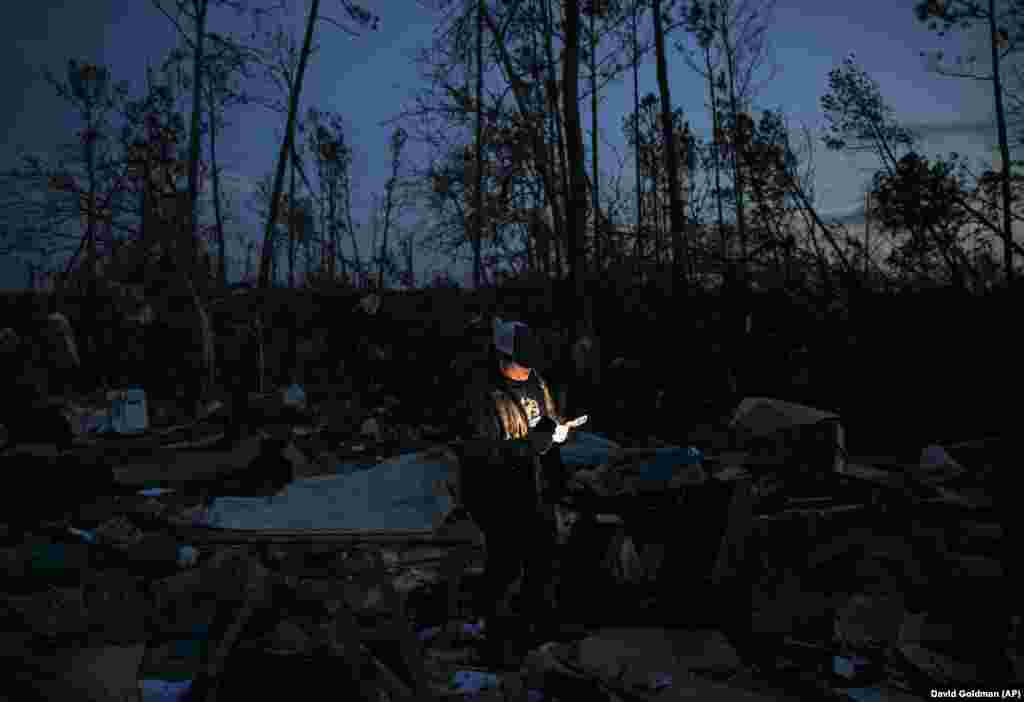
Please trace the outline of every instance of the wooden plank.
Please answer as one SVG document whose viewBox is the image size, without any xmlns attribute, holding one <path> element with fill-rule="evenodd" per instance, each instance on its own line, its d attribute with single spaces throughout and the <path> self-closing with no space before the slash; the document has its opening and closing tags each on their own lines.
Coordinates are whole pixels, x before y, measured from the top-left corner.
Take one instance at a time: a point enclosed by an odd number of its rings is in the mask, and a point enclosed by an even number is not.
<svg viewBox="0 0 1024 702">
<path fill-rule="evenodd" d="M 729 576 L 736 575 L 745 557 L 745 545 L 753 524 L 753 507 L 755 500 L 752 481 L 738 481 L 735 486 L 728 510 L 728 515 L 726 527 L 712 574 L 712 581 L 716 585 Z"/>
<path fill-rule="evenodd" d="M 194 543 L 204 544 L 215 543 L 229 544 L 262 543 L 378 543 L 445 545 L 453 546 L 464 545 L 473 545 L 477 542 L 471 534 L 440 534 L 428 529 L 361 530 L 345 529 L 294 529 L 254 530 L 222 529 L 172 521 L 167 524 L 179 536 Z"/>
<path fill-rule="evenodd" d="M 154 483 L 178 484 L 198 480 L 209 479 L 243 470 L 260 454 L 262 440 L 258 437 L 251 437 L 241 443 L 231 451 L 161 449 L 153 452 L 151 459 L 134 463 L 124 463 L 114 467 L 115 480 L 122 485 L 150 485 Z"/>
</svg>

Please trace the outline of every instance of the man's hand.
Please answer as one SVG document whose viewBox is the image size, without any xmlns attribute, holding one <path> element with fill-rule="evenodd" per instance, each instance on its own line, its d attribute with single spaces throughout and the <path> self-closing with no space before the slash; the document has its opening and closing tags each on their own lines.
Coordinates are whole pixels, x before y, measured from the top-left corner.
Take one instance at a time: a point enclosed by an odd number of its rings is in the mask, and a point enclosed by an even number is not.
<svg viewBox="0 0 1024 702">
<path fill-rule="evenodd" d="M 587 414 L 580 417 L 557 426 L 554 432 L 553 439 L 555 443 L 562 443 L 566 440 L 570 430 L 578 427 L 586 423 L 588 419 Z"/>
<path fill-rule="evenodd" d="M 560 444 L 564 442 L 567 438 L 569 433 L 570 425 L 566 424 L 559 424 L 556 428 L 553 435 L 553 439 L 555 443 Z"/>
</svg>

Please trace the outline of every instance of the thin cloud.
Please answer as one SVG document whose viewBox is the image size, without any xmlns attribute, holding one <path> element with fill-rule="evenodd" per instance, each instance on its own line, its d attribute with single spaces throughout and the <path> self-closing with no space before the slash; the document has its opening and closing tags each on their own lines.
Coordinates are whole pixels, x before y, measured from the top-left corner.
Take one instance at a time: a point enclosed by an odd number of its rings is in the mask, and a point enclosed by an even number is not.
<svg viewBox="0 0 1024 702">
<path fill-rule="evenodd" d="M 990 134 L 994 128 L 993 123 L 988 121 L 957 121 L 945 123 L 924 123 L 903 125 L 909 130 L 924 138 L 940 136 L 970 134 L 986 135 Z"/>
</svg>

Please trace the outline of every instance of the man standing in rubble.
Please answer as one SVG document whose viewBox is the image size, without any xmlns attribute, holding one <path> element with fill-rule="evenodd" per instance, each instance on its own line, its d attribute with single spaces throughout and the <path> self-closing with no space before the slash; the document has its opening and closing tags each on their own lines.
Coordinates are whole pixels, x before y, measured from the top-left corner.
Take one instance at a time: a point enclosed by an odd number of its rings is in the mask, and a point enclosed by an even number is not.
<svg viewBox="0 0 1024 702">
<path fill-rule="evenodd" d="M 472 439 L 455 446 L 463 469 L 460 482 L 463 505 L 486 537 L 487 559 L 480 603 L 485 622 L 486 642 L 485 656 L 494 664 L 513 663 L 532 637 L 544 637 L 545 627 L 554 623 L 555 609 L 548 594 L 552 579 L 556 540 L 556 528 L 552 504 L 564 486 L 565 475 L 558 447 L 566 439 L 570 429 L 557 411 L 547 384 L 534 368 L 540 352 L 536 337 L 525 324 L 494 319 L 493 342 L 487 370 L 471 380 L 467 405 Z M 505 602 L 509 588 L 522 573 L 522 616 L 514 616 Z"/>
</svg>

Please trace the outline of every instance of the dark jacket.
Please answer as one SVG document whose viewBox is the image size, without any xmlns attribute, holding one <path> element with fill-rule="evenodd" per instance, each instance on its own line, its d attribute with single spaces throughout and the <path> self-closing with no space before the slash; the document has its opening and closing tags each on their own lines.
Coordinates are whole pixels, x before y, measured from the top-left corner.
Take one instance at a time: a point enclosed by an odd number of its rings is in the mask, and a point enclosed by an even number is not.
<svg viewBox="0 0 1024 702">
<path fill-rule="evenodd" d="M 564 481 L 558 448 L 554 447 L 542 456 L 538 454 L 527 437 L 530 430 L 526 413 L 510 391 L 506 389 L 497 368 L 470 385 L 467 404 L 470 439 L 457 446 L 462 472 L 460 482 L 463 486 L 466 507 L 473 513 L 474 503 L 490 503 L 495 492 L 516 483 L 529 483 L 531 492 L 543 503 L 547 503 Z M 557 410 L 549 388 L 539 373 L 537 377 L 544 397 L 544 415 L 561 424 L 565 421 Z M 476 499 L 483 493 L 482 500 Z"/>
</svg>

